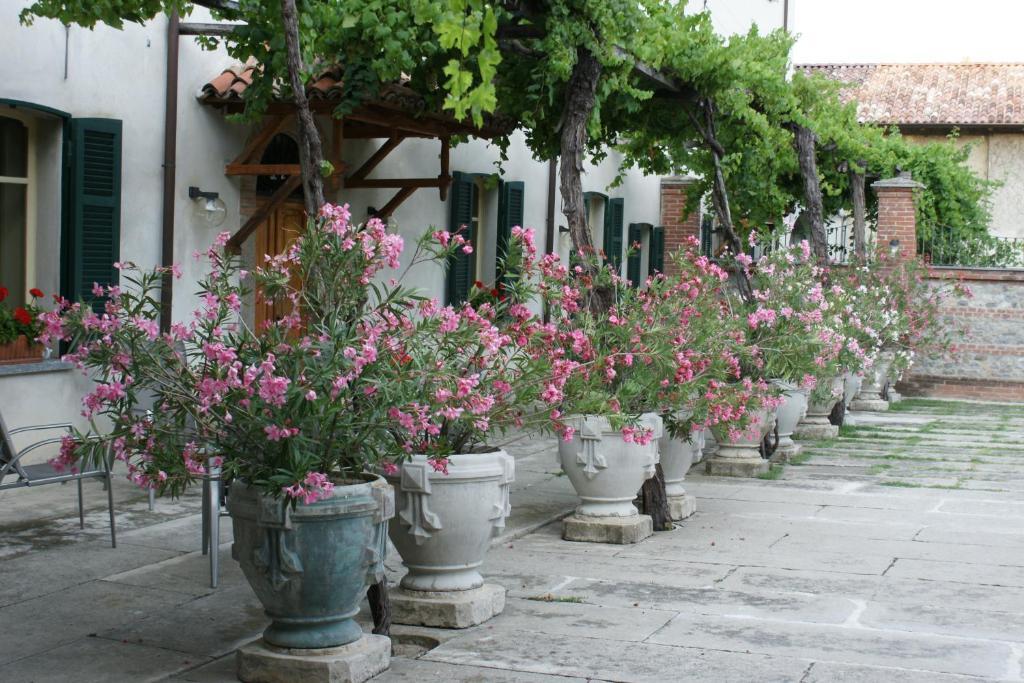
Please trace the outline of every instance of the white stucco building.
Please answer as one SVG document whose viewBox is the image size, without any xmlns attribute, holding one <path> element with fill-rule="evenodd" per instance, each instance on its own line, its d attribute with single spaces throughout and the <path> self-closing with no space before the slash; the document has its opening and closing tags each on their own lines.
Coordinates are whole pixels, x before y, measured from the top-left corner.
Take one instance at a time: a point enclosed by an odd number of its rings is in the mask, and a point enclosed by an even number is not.
<svg viewBox="0 0 1024 683">
<path fill-rule="evenodd" d="M 75 299 L 90 296 L 92 282 L 113 281 L 112 261 L 131 261 L 146 269 L 169 261 L 183 265 L 184 277 L 174 283 L 171 320 L 186 320 L 194 306 L 194 283 L 203 271 L 191 254 L 207 247 L 221 230 L 235 234 L 253 220 L 242 246 L 243 256 L 253 262 L 259 252 L 274 251 L 302 219 L 301 203 L 289 198 L 264 211 L 284 176 L 229 172 L 245 149 L 251 152 L 248 164 L 294 164 L 294 116 L 262 140 L 263 125 L 246 126 L 227 121 L 245 70 L 222 51 L 204 51 L 189 37 L 170 38 L 167 17 L 117 30 L 99 24 L 93 31 L 43 19 L 26 28 L 16 18 L 24 1 L 0 0 L 0 37 L 7 55 L 0 72 L 0 283 L 12 290 L 10 302 L 21 303 L 33 287 Z M 407 137 L 363 178 L 363 187 L 337 187 L 328 193 L 329 200 L 349 203 L 356 219 L 387 206 L 397 189 L 371 186 L 388 178 L 453 178 L 444 201 L 438 186 L 418 188 L 389 217 L 409 245 L 428 228 L 451 228 L 468 217 L 478 233 L 469 278 L 493 282 L 501 221 L 536 228 L 537 242 L 567 257 L 570 241 L 557 227 L 564 224 L 557 187 L 549 197 L 549 164 L 532 158 L 517 132 L 498 184 L 484 177 L 497 172 L 498 149 L 479 138 L 451 148 L 447 170 L 441 165 L 442 147 L 438 137 Z M 625 251 L 630 235 L 644 243 L 644 255 L 629 267 L 645 276 L 649 268 L 649 243 L 660 220 L 659 179 L 630 170 L 620 186 L 608 188 L 618 171 L 618 157 L 613 153 L 598 166 L 588 166 L 584 181 L 597 243 Z M 0 410 L 9 425 L 78 420 L 86 380 L 57 362 L 0 367 Z M 318 117 L 327 150 L 339 151 L 351 176 L 387 142 L 390 112 L 376 108 L 384 119 L 347 122 L 343 140 L 327 115 Z M 443 301 L 460 297 L 441 269 L 420 268 L 409 282 Z M 203 198 L 190 199 L 189 187 L 215 194 L 227 210 L 220 226 L 202 219 Z M 169 41 L 177 40 L 177 86 L 168 90 Z M 168 120 L 168 101 L 176 98 L 176 113 Z M 168 127 L 174 130 L 176 143 L 166 148 Z M 188 21 L 209 20 L 197 11 Z M 605 240 L 607 229 L 618 238 Z"/>
</svg>

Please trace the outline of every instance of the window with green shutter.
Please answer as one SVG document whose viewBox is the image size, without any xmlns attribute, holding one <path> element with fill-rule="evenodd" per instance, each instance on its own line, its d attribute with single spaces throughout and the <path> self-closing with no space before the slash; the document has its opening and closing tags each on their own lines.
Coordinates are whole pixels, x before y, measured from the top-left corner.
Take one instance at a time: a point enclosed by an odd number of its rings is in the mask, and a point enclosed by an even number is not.
<svg viewBox="0 0 1024 683">
<path fill-rule="evenodd" d="M 651 231 L 651 235 L 649 251 L 649 263 L 648 274 L 652 275 L 657 272 L 664 272 L 664 257 L 665 245 L 664 226 L 654 226 Z"/>
<path fill-rule="evenodd" d="M 92 294 L 93 284 L 109 285 L 119 283 L 119 274 L 112 264 L 119 260 L 121 197 L 122 124 L 121 120 L 84 118 L 71 120 L 70 175 L 70 192 L 71 204 L 65 294 L 71 300 L 83 299 L 99 313 L 105 302 Z"/>
<path fill-rule="evenodd" d="M 502 263 L 506 257 L 511 239 L 512 228 L 516 226 L 522 227 L 524 219 L 524 206 L 525 184 L 521 181 L 502 181 L 499 187 L 499 200 L 496 235 L 496 265 L 497 281 L 504 281 L 515 274 L 503 272 Z"/>
<path fill-rule="evenodd" d="M 461 230 L 461 235 L 468 241 L 476 243 L 476 233 L 479 227 L 479 207 L 478 188 L 473 175 L 454 171 L 449 191 L 450 211 L 450 219 L 449 232 L 454 233 Z M 449 304 L 458 306 L 467 300 L 474 280 L 476 259 L 473 254 L 465 254 L 459 249 L 448 263 L 448 287 L 447 298 Z"/>
<path fill-rule="evenodd" d="M 648 227 L 646 224 L 632 223 L 628 227 L 628 242 L 626 247 L 629 252 L 627 259 L 627 269 L 626 276 L 631 282 L 634 287 L 639 286 L 641 278 L 642 250 L 643 230 Z"/>
<path fill-rule="evenodd" d="M 623 243 L 624 198 L 613 198 L 608 200 L 605 210 L 603 248 L 605 252 L 607 261 L 617 269 L 621 266 Z"/>
</svg>

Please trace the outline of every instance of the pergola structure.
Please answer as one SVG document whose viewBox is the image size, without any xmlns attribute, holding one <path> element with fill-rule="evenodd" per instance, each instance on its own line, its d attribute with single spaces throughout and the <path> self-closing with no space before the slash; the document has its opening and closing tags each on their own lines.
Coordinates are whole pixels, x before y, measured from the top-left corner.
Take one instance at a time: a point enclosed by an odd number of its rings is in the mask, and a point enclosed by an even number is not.
<svg viewBox="0 0 1024 683">
<path fill-rule="evenodd" d="M 396 188 L 396 193 L 376 214 L 381 217 L 388 217 L 419 188 L 437 188 L 442 202 L 446 199 L 451 179 L 449 161 L 451 137 L 462 135 L 490 139 L 510 133 L 516 127 L 513 120 L 497 115 L 488 116 L 481 128 L 459 121 L 448 114 L 426 110 L 423 98 L 405 84 L 387 84 L 381 90 L 379 96 L 361 104 L 341 119 L 332 115 L 344 93 L 339 70 L 328 70 L 306 88 L 312 112 L 332 117 L 332 145 L 327 157 L 334 169 L 330 182 L 332 188 L 371 189 Z M 295 116 L 295 104 L 282 99 L 269 104 L 262 126 L 242 150 L 224 169 L 227 176 L 279 175 L 288 178 L 249 218 L 229 240 L 228 247 L 237 250 L 268 216 L 301 185 L 300 164 L 259 164 L 260 156 L 268 144 Z M 370 178 L 370 173 L 407 138 L 436 138 L 440 144 L 440 168 L 437 177 Z M 221 109 L 227 113 L 241 113 L 245 108 L 244 91 L 258 75 L 258 68 L 252 64 L 239 68 L 226 70 L 202 87 L 199 97 L 201 103 Z M 343 144 L 346 139 L 372 139 L 384 139 L 380 147 L 355 170 L 343 158 Z"/>
</svg>

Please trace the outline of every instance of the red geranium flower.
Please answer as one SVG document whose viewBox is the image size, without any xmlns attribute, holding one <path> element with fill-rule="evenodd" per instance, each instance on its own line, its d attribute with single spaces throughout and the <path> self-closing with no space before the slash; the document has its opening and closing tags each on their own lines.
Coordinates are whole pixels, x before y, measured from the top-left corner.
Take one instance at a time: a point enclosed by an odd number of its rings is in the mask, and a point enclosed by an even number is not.
<svg viewBox="0 0 1024 683">
<path fill-rule="evenodd" d="M 476 280 L 473 284 L 474 288 L 482 290 L 485 289 L 485 285 L 482 281 Z"/>
<path fill-rule="evenodd" d="M 9 291 L 7 287 L 0 286 L 0 302 L 4 301 L 7 297 L 9 295 Z"/>
<path fill-rule="evenodd" d="M 37 288 L 33 288 L 29 290 L 30 295 L 36 298 L 43 298 L 45 295 L 41 289 Z"/>
<path fill-rule="evenodd" d="M 32 324 L 32 317 L 26 309 L 22 307 L 19 307 L 14 310 L 13 317 L 19 323 L 26 326 Z"/>
</svg>

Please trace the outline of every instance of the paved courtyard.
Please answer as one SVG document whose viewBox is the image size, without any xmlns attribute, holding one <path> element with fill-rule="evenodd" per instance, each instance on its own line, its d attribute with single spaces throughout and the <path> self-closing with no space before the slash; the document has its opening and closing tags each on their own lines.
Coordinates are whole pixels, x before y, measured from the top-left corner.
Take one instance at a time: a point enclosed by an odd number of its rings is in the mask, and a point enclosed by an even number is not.
<svg viewBox="0 0 1024 683">
<path fill-rule="evenodd" d="M 558 472 L 551 440 L 514 443 L 518 466 L 510 525 L 490 553 L 484 575 L 510 590 L 505 612 L 490 622 L 461 632 L 395 626 L 397 656 L 380 681 L 801 681 L 907 681 L 1024 680 L 1024 406 L 908 400 L 886 415 L 855 414 L 837 439 L 810 444 L 805 454 L 762 480 L 738 480 L 690 475 L 688 490 L 698 497 L 698 513 L 677 528 L 630 547 L 562 542 L 556 520 L 574 504 L 570 485 Z M 230 524 L 225 518 L 221 587 L 212 591 L 199 545 L 198 498 L 160 502 L 150 513 L 143 497 L 118 481 L 119 548 L 110 550 L 100 486 L 87 484 L 87 531 L 78 531 L 72 486 L 0 493 L 0 681 L 234 681 L 233 651 L 261 631 L 266 618 L 230 556 Z M 401 566 L 395 556 L 389 562 L 397 577 Z"/>
</svg>

